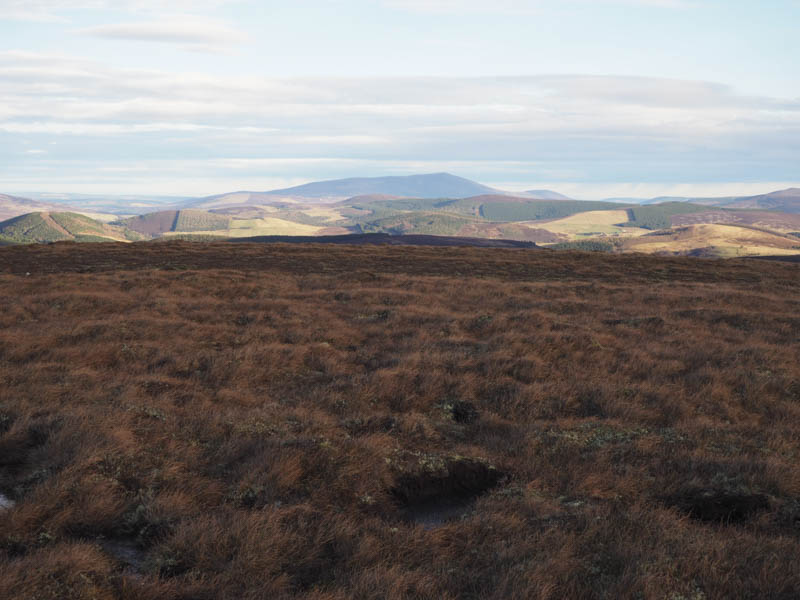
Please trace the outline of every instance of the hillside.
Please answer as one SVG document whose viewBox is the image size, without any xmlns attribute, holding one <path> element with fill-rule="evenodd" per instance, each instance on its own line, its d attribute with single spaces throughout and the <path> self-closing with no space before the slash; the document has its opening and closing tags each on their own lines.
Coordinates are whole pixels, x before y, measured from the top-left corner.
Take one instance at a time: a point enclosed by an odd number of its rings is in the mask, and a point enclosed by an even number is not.
<svg viewBox="0 0 800 600">
<path fill-rule="evenodd" d="M 672 226 L 672 218 L 677 215 L 707 211 L 707 207 L 690 203 L 674 202 L 666 202 L 661 204 L 631 207 L 626 209 L 628 213 L 628 220 L 624 225 L 632 227 L 639 227 L 644 229 L 653 230 L 668 228 Z"/>
<path fill-rule="evenodd" d="M 782 235 L 749 227 L 714 224 L 699 224 L 658 231 L 640 237 L 625 239 L 624 248 L 629 251 L 654 253 L 658 252 L 704 256 L 730 257 L 760 255 L 800 254 L 800 238 L 789 235 Z"/>
<path fill-rule="evenodd" d="M 736 209 L 771 210 L 795 214 L 800 214 L 800 188 L 790 188 L 789 189 L 751 196 L 705 197 L 660 197 L 646 200 L 640 199 L 630 199 L 643 205 L 656 204 L 662 204 L 670 202 L 686 202 L 711 207 L 722 207 Z"/>
<path fill-rule="evenodd" d="M 595 598 L 647 599 L 794 598 L 799 596 L 800 463 L 795 459 L 800 429 L 799 265 L 750 260 L 704 261 L 685 258 L 560 252 L 518 249 L 164 242 L 160 244 L 59 244 L 0 248 L 0 497 L 0 598 L 190 599 L 206 598 L 418 599 Z"/>
<path fill-rule="evenodd" d="M 724 210 L 707 210 L 685 214 L 672 214 L 670 221 L 671 226 L 680 227 L 692 224 L 700 224 L 704 223 L 719 224 L 742 225 L 780 233 L 795 232 L 800 232 L 800 214 L 792 214 L 775 211 L 741 210 L 726 209 Z"/>
<path fill-rule="evenodd" d="M 8 195 L 0 194 L 0 222 L 12 218 L 35 212 L 45 212 L 53 210 L 63 210 L 63 207 L 58 207 L 57 205 L 31 199 Z"/>
<path fill-rule="evenodd" d="M 800 188 L 792 188 L 763 195 L 739 198 L 733 201 L 727 201 L 723 205 L 729 208 L 735 208 L 756 209 L 780 211 L 787 213 L 800 214 Z"/>
<path fill-rule="evenodd" d="M 207 232 L 223 230 L 227 229 L 230 223 L 229 217 L 198 210 L 173 210 L 150 213 L 121 220 L 119 224 L 131 230 L 150 237 L 158 237 L 171 232 Z"/>
<path fill-rule="evenodd" d="M 65 212 L 38 212 L 24 215 L 0 222 L 0 241 L 23 244 L 62 241 L 95 242 L 102 241 L 127 241 L 131 239 L 142 239 L 137 236 L 130 236 L 124 228 L 111 226 L 94 220 L 81 214 Z"/>
</svg>

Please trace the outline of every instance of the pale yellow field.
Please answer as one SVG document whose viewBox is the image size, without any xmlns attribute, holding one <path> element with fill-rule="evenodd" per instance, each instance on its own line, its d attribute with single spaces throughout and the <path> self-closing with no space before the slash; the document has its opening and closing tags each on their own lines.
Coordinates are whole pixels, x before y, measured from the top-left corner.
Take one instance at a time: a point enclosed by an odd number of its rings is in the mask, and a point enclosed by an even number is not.
<svg viewBox="0 0 800 600">
<path fill-rule="evenodd" d="M 212 202 L 208 204 L 210 204 L 222 206 L 229 205 L 245 204 L 250 198 L 250 194 L 245 192 L 243 193 L 232 193 L 216 199 Z"/>
<path fill-rule="evenodd" d="M 103 223 L 109 223 L 118 220 L 120 217 L 114 214 L 104 213 L 85 211 L 71 211 L 82 215 L 83 215 Z"/>
<path fill-rule="evenodd" d="M 302 224 L 275 218 L 268 217 L 260 219 L 232 219 L 230 228 L 226 230 L 206 231 L 191 232 L 192 235 L 206 235 L 230 237 L 245 237 L 265 235 L 314 235 L 323 228 L 316 226 Z M 179 235 L 187 235 L 183 233 L 179 234 L 170 232 L 164 236 Z"/>
<path fill-rule="evenodd" d="M 314 207 L 303 211 L 301 211 L 305 214 L 312 217 L 318 217 L 325 218 L 329 222 L 335 222 L 343 219 L 342 215 L 336 209 L 324 207 Z"/>
<path fill-rule="evenodd" d="M 620 227 L 615 224 L 628 222 L 627 210 L 609 210 L 607 211 L 588 211 L 560 219 L 548 222 L 539 222 L 533 221 L 522 223 L 528 227 L 545 229 L 554 233 L 566 235 L 573 239 L 594 236 L 599 234 L 623 236 L 639 236 L 648 232 L 640 228 Z"/>
<path fill-rule="evenodd" d="M 630 242 L 628 249 L 633 251 L 650 253 L 663 251 L 676 252 L 686 252 L 699 248 L 714 248 L 715 252 L 721 256 L 745 256 L 779 254 L 784 255 L 800 254 L 800 244 L 784 237 L 743 227 L 715 224 L 703 224 L 689 226 L 670 235 L 640 237 Z"/>
</svg>

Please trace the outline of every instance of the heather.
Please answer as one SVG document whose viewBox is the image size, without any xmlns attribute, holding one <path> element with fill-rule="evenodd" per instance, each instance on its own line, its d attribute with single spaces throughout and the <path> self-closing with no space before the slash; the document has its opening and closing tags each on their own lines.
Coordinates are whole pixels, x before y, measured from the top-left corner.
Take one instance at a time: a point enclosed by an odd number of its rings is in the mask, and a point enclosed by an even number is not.
<svg viewBox="0 0 800 600">
<path fill-rule="evenodd" d="M 63 244 L 0 248 L 0 494 L 15 503 L 0 512 L 0 598 L 476 598 L 793 598 L 800 595 L 800 467 L 796 466 L 800 433 L 800 266 L 793 264 L 479 248 L 347 247 L 172 242 L 161 244 Z"/>
</svg>

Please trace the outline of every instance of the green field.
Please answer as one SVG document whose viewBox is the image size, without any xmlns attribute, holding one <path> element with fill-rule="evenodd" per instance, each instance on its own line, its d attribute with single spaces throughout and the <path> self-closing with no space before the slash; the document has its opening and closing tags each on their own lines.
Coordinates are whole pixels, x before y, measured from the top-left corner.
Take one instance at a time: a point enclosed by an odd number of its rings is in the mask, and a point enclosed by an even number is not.
<svg viewBox="0 0 800 600">
<path fill-rule="evenodd" d="M 393 234 L 455 235 L 463 226 L 475 223 L 476 219 L 441 213 L 405 213 L 380 219 L 364 222 L 359 225 L 363 233 L 376 233 L 383 232 Z"/>
<path fill-rule="evenodd" d="M 228 229 L 230 226 L 230 217 L 199 210 L 181 210 L 178 213 L 173 230 L 177 232 L 219 231 Z"/>
<path fill-rule="evenodd" d="M 682 202 L 670 202 L 662 204 L 630 207 L 628 210 L 629 219 L 627 223 L 622 224 L 622 226 L 629 227 L 638 227 L 651 230 L 666 229 L 671 227 L 671 217 L 680 214 L 685 214 L 708 211 L 708 207 Z"/>
</svg>

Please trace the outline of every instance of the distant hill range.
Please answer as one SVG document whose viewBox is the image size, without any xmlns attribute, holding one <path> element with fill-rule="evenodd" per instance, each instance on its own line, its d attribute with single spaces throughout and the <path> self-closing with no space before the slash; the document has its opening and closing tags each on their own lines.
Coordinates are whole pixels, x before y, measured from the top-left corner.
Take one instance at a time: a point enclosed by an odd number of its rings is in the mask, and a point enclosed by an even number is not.
<svg viewBox="0 0 800 600">
<path fill-rule="evenodd" d="M 547 200 L 572 200 L 572 198 L 551 190 L 530 190 L 523 193 L 524 196 L 534 199 Z"/>
<path fill-rule="evenodd" d="M 81 214 L 68 212 L 35 212 L 16 217 L 0 222 L 0 242 L 9 243 L 37 243 L 63 241 L 91 242 L 130 241 L 142 239 L 142 237 L 127 231 L 121 227 L 117 227 L 100 222 Z"/>
<path fill-rule="evenodd" d="M 657 204 L 662 204 L 666 202 L 687 202 L 707 206 L 742 209 L 770 210 L 796 214 L 800 214 L 800 188 L 790 188 L 788 189 L 760 195 L 750 196 L 722 197 L 659 197 L 647 200 L 640 200 L 637 202 L 644 205 Z"/>
<path fill-rule="evenodd" d="M 627 202 L 573 200 L 553 190 L 537 189 L 511 194 L 445 173 L 402 177 L 358 178 L 319 182 L 268 192 L 240 192 L 196 199 L 135 216 L 122 205 L 117 216 L 86 211 L 91 208 L 109 207 L 124 197 L 118 196 L 108 204 L 96 197 L 82 210 L 56 210 L 42 200 L 0 195 L 0 210 L 27 212 L 0 223 L 0 244 L 60 241 L 128 241 L 164 238 L 204 241 L 246 239 L 269 241 L 317 240 L 332 243 L 409 243 L 502 245 L 506 242 L 555 247 L 620 252 L 674 253 L 710 256 L 791 255 L 800 253 L 800 188 L 754 196 L 715 198 L 662 198 Z M 135 203 L 137 211 L 158 201 L 154 195 Z M 59 201 L 80 202 L 78 194 Z"/>
<path fill-rule="evenodd" d="M 190 197 L 140 195 L 126 194 L 127 195 L 60 193 L 32 193 L 21 194 L 26 198 L 43 203 L 52 211 L 66 211 L 79 212 L 91 216 L 98 215 L 110 220 L 114 216 L 142 214 L 172 208 L 179 208 L 189 201 L 195 199 Z"/>
</svg>

